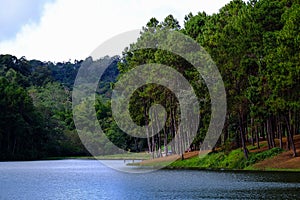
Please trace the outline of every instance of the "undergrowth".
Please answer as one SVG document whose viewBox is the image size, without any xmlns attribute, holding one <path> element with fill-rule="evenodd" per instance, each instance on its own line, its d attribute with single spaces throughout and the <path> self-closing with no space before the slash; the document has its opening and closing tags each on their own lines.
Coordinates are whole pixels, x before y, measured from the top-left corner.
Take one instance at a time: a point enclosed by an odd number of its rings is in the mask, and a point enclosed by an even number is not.
<svg viewBox="0 0 300 200">
<path fill-rule="evenodd" d="M 204 156 L 198 156 L 185 160 L 181 161 L 181 160 L 176 161 L 169 165 L 169 167 L 185 168 L 193 168 L 198 167 L 196 168 L 225 169 L 244 169 L 254 164 L 267 158 L 270 158 L 279 154 L 284 151 L 279 148 L 272 148 L 272 149 L 261 152 L 256 153 L 252 152 L 249 153 L 248 159 L 246 159 L 242 150 L 240 149 L 233 150 L 227 154 L 223 151 L 217 152 L 212 152 Z"/>
</svg>

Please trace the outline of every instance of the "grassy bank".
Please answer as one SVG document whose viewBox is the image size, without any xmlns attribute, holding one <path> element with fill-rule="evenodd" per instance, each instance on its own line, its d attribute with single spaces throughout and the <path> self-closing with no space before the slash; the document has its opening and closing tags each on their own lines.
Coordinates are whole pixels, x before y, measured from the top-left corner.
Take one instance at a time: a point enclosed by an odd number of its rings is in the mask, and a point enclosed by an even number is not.
<svg viewBox="0 0 300 200">
<path fill-rule="evenodd" d="M 257 153 L 250 152 L 248 160 L 245 158 L 242 150 L 238 149 L 234 150 L 229 153 L 225 153 L 224 151 L 218 152 L 211 152 L 206 155 L 198 156 L 189 159 L 183 160 L 178 160 L 170 164 L 165 168 L 188 168 L 211 169 L 230 169 L 237 170 L 246 169 L 250 170 L 253 169 L 252 165 L 267 158 L 270 158 L 279 154 L 284 150 L 278 148 L 274 148 L 269 150 Z"/>
<path fill-rule="evenodd" d="M 134 165 L 145 166 L 150 166 L 163 167 L 167 169 L 205 169 L 244 170 L 251 170 L 274 171 L 295 171 L 300 172 L 300 157 L 292 157 L 291 151 L 286 151 L 278 147 L 269 149 L 266 141 L 260 141 L 260 148 L 258 148 L 249 144 L 247 147 L 249 151 L 248 159 L 245 158 L 242 149 L 228 150 L 224 148 L 214 152 L 199 152 L 190 152 L 184 154 L 184 160 L 181 160 L 181 156 L 177 155 L 173 155 L 173 159 L 169 158 L 171 156 L 149 160 L 138 163 L 134 163 Z M 300 155 L 300 135 L 294 136 L 294 140 L 298 155 Z M 275 138 L 276 146 L 279 146 L 279 140 Z M 172 160 L 177 160 L 174 162 L 166 162 L 171 159 Z M 286 143 L 286 138 L 283 138 L 283 142 Z"/>
</svg>

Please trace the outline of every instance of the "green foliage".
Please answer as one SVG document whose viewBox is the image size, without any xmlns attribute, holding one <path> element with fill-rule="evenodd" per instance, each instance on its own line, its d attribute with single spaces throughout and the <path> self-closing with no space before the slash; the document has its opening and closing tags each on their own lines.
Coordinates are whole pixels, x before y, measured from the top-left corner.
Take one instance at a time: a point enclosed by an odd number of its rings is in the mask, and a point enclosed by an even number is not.
<svg viewBox="0 0 300 200">
<path fill-rule="evenodd" d="M 221 168 L 234 169 L 243 169 L 245 167 L 244 164 L 246 160 L 241 149 L 237 149 L 230 152 L 227 157 L 223 157 L 225 158 L 219 163 L 219 166 L 221 166 Z"/>
<path fill-rule="evenodd" d="M 183 168 L 214 169 L 229 169 L 233 170 L 244 169 L 250 169 L 252 165 L 268 158 L 271 158 L 283 152 L 283 150 L 279 148 L 275 148 L 257 153 L 250 153 L 248 160 L 246 160 L 241 149 L 232 150 L 227 156 L 224 152 L 213 152 L 201 157 L 197 156 L 192 158 L 181 161 L 175 161 L 167 167 Z"/>
<path fill-rule="evenodd" d="M 43 128 L 43 122 L 39 113 L 35 111 L 32 100 L 24 88 L 20 87 L 17 83 L 11 82 L 4 77 L 0 77 L 0 148 L 0 160 L 13 159 L 32 159 L 37 157 L 41 157 L 45 153 L 43 147 L 47 138 L 42 132 Z M 37 145 L 32 146 L 33 143 Z"/>
<path fill-rule="evenodd" d="M 246 161 L 245 165 L 248 166 L 252 165 L 262 160 L 264 160 L 268 158 L 270 158 L 279 154 L 283 152 L 283 149 L 279 148 L 272 148 L 272 149 L 265 151 L 253 154 L 251 154 L 251 155 L 247 161 Z"/>
</svg>

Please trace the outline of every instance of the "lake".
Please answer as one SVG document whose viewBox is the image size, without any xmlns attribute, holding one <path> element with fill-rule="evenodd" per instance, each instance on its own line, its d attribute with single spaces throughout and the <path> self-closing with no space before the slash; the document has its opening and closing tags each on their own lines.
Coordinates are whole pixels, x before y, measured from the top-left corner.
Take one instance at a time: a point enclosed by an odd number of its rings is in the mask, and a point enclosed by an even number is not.
<svg viewBox="0 0 300 200">
<path fill-rule="evenodd" d="M 148 173 L 135 174 L 120 172 L 107 167 L 97 160 L 59 160 L 57 161 L 8 162 L 0 162 L 0 199 L 295 199 L 300 198 L 300 173 L 266 172 L 246 172 L 212 171 L 180 170 L 161 170 Z M 118 165 L 124 165 L 124 161 L 108 161 Z"/>
</svg>

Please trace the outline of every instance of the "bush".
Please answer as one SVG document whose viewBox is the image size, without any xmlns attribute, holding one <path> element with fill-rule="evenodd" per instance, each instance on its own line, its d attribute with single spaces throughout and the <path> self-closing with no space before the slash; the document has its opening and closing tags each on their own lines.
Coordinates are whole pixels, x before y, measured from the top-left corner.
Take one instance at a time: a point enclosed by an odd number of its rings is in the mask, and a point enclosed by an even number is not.
<svg viewBox="0 0 300 200">
<path fill-rule="evenodd" d="M 190 167 L 195 168 L 195 167 L 199 168 L 218 169 L 243 169 L 248 168 L 252 165 L 267 158 L 270 158 L 279 154 L 284 151 L 282 149 L 278 148 L 274 148 L 269 150 L 257 153 L 249 153 L 249 157 L 247 161 L 245 157 L 244 156 L 243 151 L 240 149 L 232 150 L 227 156 L 225 152 L 212 152 L 203 157 L 196 157 L 181 161 L 177 161 L 171 164 L 170 167 Z"/>
<path fill-rule="evenodd" d="M 251 153 L 248 160 L 247 159 L 246 166 L 252 165 L 267 158 L 270 158 L 279 154 L 283 152 L 283 149 L 276 147 L 277 148 L 273 148 L 269 150 L 257 153 Z"/>
</svg>

